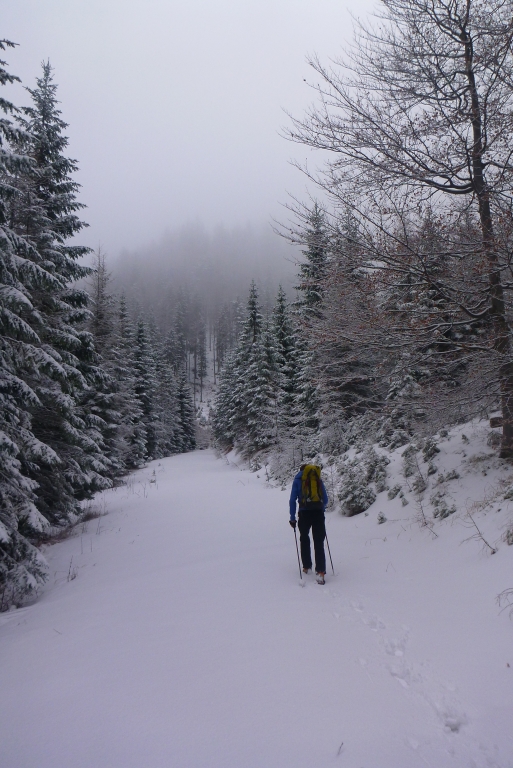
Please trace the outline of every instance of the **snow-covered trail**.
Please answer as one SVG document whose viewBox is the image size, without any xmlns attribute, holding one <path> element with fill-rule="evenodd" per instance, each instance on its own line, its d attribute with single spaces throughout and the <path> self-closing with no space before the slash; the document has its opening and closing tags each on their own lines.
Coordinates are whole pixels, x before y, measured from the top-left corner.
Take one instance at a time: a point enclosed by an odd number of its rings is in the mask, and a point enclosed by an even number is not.
<svg viewBox="0 0 513 768">
<path fill-rule="evenodd" d="M 337 573 L 323 588 L 311 580 L 300 590 L 293 534 L 287 523 L 288 493 L 267 486 L 263 478 L 227 465 L 207 450 L 155 462 L 132 477 L 130 484 L 103 495 L 108 515 L 88 523 L 86 531 L 47 550 L 52 572 L 46 592 L 37 604 L 0 616 L 0 766 L 12 768 L 316 768 L 338 764 L 344 768 L 513 767 L 513 658 L 511 621 L 498 612 L 493 597 L 508 584 L 508 551 L 484 558 L 473 545 L 457 546 L 464 536 L 452 525 L 436 541 L 407 518 L 378 527 L 375 514 L 349 519 L 327 514 L 327 528 Z"/>
</svg>

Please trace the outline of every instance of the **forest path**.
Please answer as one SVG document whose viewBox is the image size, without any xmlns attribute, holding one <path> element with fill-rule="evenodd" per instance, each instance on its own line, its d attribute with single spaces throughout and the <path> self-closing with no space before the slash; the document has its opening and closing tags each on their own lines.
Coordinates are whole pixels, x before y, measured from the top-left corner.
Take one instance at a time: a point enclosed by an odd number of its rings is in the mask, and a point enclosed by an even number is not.
<svg viewBox="0 0 513 768">
<path fill-rule="evenodd" d="M 288 491 L 269 487 L 263 478 L 217 459 L 208 450 L 157 461 L 131 476 L 129 484 L 101 495 L 108 515 L 90 521 L 77 535 L 46 550 L 51 570 L 47 591 L 36 604 L 0 616 L 0 764 L 6 768 L 319 768 L 336 764 L 345 768 L 512 767 L 513 744 L 508 728 L 512 705 L 511 626 L 506 617 L 499 618 L 493 599 L 500 581 L 490 559 L 477 556 L 475 550 L 460 548 L 451 528 L 435 542 L 407 516 L 394 528 L 376 525 L 376 515 L 349 519 L 328 513 L 327 527 L 337 575 L 322 588 L 310 576 L 300 590 L 293 533 L 288 525 Z"/>
</svg>

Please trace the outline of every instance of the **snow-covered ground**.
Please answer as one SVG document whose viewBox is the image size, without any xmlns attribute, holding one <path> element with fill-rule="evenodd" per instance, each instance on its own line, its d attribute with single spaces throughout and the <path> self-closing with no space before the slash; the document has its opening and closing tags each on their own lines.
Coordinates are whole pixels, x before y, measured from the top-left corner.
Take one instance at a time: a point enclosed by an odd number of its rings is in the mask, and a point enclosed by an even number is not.
<svg viewBox="0 0 513 768">
<path fill-rule="evenodd" d="M 462 441 L 460 429 L 435 458 L 441 472 L 459 462 L 459 476 L 447 489 L 459 510 L 429 529 L 413 496 L 406 505 L 382 492 L 367 514 L 345 519 L 336 512 L 327 513 L 327 529 L 336 571 L 322 588 L 310 576 L 301 590 L 293 535 L 288 523 L 288 491 L 269 487 L 263 473 L 250 473 L 202 451 L 158 461 L 131 477 L 128 485 L 106 493 L 98 500 L 108 514 L 78 528 L 75 536 L 47 549 L 51 578 L 39 602 L 0 616 L 0 765 L 10 768 L 319 768 L 332 765 L 347 768 L 509 768 L 513 765 L 513 620 L 496 604 L 496 595 L 513 585 L 513 548 L 500 540 L 512 512 L 503 497 L 510 470 L 490 457 L 470 460 L 475 453 Z M 467 540 L 474 532 L 464 511 L 487 495 L 486 504 L 472 508 L 483 533 L 499 548 L 493 556 L 479 540 Z M 393 457 L 389 472 L 400 474 Z M 376 522 L 380 511 L 388 521 Z"/>
</svg>

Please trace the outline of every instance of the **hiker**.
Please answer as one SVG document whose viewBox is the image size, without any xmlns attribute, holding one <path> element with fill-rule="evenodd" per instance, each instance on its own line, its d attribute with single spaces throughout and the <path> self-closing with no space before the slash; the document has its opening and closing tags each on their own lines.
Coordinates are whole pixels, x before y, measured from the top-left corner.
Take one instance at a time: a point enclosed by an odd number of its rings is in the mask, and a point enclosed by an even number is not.
<svg viewBox="0 0 513 768">
<path fill-rule="evenodd" d="M 321 467 L 314 464 L 303 463 L 293 481 L 290 499 L 290 518 L 289 522 L 292 528 L 296 529 L 296 501 L 298 501 L 298 526 L 300 534 L 301 559 L 304 573 L 309 573 L 312 567 L 311 547 L 309 533 L 312 528 L 315 557 L 315 567 L 318 584 L 325 584 L 326 562 L 324 548 L 324 540 L 326 535 L 324 510 L 328 502 L 328 496 L 323 482 L 321 478 Z"/>
</svg>

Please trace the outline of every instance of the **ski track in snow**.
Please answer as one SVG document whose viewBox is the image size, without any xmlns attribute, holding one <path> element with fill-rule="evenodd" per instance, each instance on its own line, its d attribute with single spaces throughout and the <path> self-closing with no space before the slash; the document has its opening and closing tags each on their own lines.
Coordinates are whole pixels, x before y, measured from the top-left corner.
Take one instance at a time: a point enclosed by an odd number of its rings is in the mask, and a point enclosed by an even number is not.
<svg viewBox="0 0 513 768">
<path fill-rule="evenodd" d="M 458 525 L 444 524 L 436 541 L 414 521 L 411 508 L 385 526 L 376 526 L 377 511 L 354 519 L 327 514 L 327 527 L 336 573 L 321 587 L 310 574 L 300 590 L 294 541 L 288 523 L 288 494 L 267 485 L 261 477 L 216 459 L 210 450 L 164 459 L 131 476 L 127 485 L 101 495 L 108 514 L 79 527 L 75 536 L 47 549 L 51 578 L 39 602 L 0 616 L 0 765 L 4 768 L 316 768 L 333 765 L 345 768 L 513 768 L 513 681 L 512 624 L 505 613 L 499 615 L 494 595 L 510 584 L 511 550 L 503 546 L 493 559 L 460 542 L 466 537 Z"/>
</svg>

